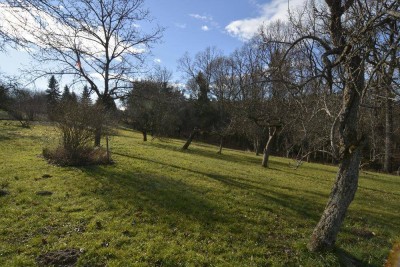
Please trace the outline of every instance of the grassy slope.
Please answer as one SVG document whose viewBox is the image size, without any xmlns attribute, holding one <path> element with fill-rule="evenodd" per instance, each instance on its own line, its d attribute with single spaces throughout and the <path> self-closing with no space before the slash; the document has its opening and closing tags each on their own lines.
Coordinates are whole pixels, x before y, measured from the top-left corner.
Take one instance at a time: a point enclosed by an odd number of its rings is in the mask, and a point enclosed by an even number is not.
<svg viewBox="0 0 400 267">
<path fill-rule="evenodd" d="M 48 141 L 41 135 L 53 132 L 51 127 L 37 126 L 33 129 L 23 129 L 13 125 L 0 124 L 0 187 L 11 193 L 0 198 L 0 266 L 35 266 L 35 259 L 40 253 L 65 248 L 82 248 L 85 252 L 79 260 L 79 266 L 100 266 L 105 263 L 109 266 L 264 266 L 270 264 L 274 266 L 336 266 L 344 259 L 351 257 L 361 260 L 364 265 L 382 266 L 393 243 L 399 236 L 400 224 L 398 214 L 400 198 L 400 178 L 368 172 L 361 175 L 360 186 L 337 242 L 339 249 L 336 253 L 318 254 L 308 253 L 305 245 L 323 209 L 335 176 L 336 168 L 314 164 L 305 164 L 297 171 L 288 166 L 288 159 L 272 157 L 269 170 L 260 167 L 260 158 L 248 153 L 224 149 L 223 155 L 216 154 L 217 148 L 199 143 L 194 144 L 188 152 L 180 151 L 181 141 L 171 140 L 142 142 L 140 134 L 120 130 L 118 135 L 110 138 L 116 164 L 112 166 L 77 168 L 62 168 L 49 165 L 37 155 Z M 41 190 L 48 190 L 55 193 L 51 196 L 39 196 L 34 193 Z M 51 178 L 43 178 L 43 174 L 50 174 Z"/>
</svg>

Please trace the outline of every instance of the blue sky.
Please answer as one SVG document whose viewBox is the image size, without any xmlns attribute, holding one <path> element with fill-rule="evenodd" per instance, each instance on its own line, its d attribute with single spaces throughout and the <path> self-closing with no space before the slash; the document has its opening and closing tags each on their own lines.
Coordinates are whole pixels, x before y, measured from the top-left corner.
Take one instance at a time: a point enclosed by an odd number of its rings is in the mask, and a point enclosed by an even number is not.
<svg viewBox="0 0 400 267">
<path fill-rule="evenodd" d="M 161 44 L 156 45 L 153 51 L 155 57 L 161 60 L 161 64 L 166 66 L 175 72 L 177 59 L 182 56 L 187 51 L 192 55 L 204 49 L 209 46 L 215 46 L 227 53 L 231 52 L 236 48 L 240 47 L 242 42 L 239 38 L 231 36 L 224 28 L 231 22 L 239 19 L 258 15 L 258 8 L 255 4 L 248 0 L 237 0 L 233 1 L 213 0 L 200 1 L 190 0 L 174 0 L 170 1 L 160 0 L 148 0 L 147 5 L 160 25 L 166 28 L 163 39 Z"/>
<path fill-rule="evenodd" d="M 200 0 L 145 0 L 145 6 L 150 10 L 150 14 L 153 19 L 153 26 L 156 22 L 161 26 L 166 28 L 160 43 L 155 44 L 149 60 L 166 67 L 174 73 L 174 80 L 181 80 L 181 75 L 177 69 L 177 60 L 187 52 L 192 56 L 210 46 L 215 46 L 226 54 L 230 54 L 235 49 L 240 47 L 246 39 L 250 38 L 257 30 L 260 25 L 278 19 L 286 19 L 288 7 L 288 0 Z M 29 58 L 25 53 L 9 50 L 7 54 L 0 52 L 0 71 L 7 74 L 16 74 L 21 66 L 29 64 Z M 301 5 L 306 0 L 289 0 L 290 8 Z M 36 84 L 38 89 L 46 89 L 46 81 L 41 81 Z M 145 31 L 149 25 L 141 25 Z"/>
<path fill-rule="evenodd" d="M 242 45 L 244 41 L 257 31 L 260 24 L 275 19 L 282 19 L 287 12 L 287 0 L 272 0 L 268 1 L 244 0 L 236 0 L 232 1 L 222 0 L 204 0 L 200 1 L 192 0 L 147 0 L 146 5 L 150 10 L 152 15 L 161 26 L 166 27 L 162 43 L 155 46 L 153 50 L 154 58 L 161 61 L 161 65 L 165 66 L 175 73 L 174 78 L 180 78 L 177 68 L 177 60 L 187 51 L 192 56 L 210 46 L 215 46 L 226 54 L 230 54 L 234 50 Z M 300 1 L 291 1 L 295 4 Z"/>
</svg>

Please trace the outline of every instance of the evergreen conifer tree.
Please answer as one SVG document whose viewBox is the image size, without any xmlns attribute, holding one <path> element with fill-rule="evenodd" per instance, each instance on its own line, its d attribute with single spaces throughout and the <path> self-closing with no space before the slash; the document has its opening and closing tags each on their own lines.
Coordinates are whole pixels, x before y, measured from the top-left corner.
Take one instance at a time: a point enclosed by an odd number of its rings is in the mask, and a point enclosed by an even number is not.
<svg viewBox="0 0 400 267">
<path fill-rule="evenodd" d="M 74 103 L 78 103 L 78 97 L 76 93 L 75 92 L 71 92 L 70 97 L 70 101 Z"/>
<path fill-rule="evenodd" d="M 61 94 L 59 87 L 58 81 L 56 79 L 54 75 L 52 75 L 49 80 L 47 90 L 45 91 L 47 99 L 47 109 L 48 115 L 50 120 L 54 120 L 58 105 L 60 100 Z"/>
<path fill-rule="evenodd" d="M 90 92 L 89 88 L 85 85 L 82 92 L 81 99 L 81 103 L 86 106 L 90 106 L 92 104 L 90 96 Z"/>
<path fill-rule="evenodd" d="M 62 94 L 61 100 L 62 99 L 63 102 L 69 102 L 67 101 L 71 100 L 71 93 L 69 88 L 66 84 L 65 86 Z"/>
</svg>

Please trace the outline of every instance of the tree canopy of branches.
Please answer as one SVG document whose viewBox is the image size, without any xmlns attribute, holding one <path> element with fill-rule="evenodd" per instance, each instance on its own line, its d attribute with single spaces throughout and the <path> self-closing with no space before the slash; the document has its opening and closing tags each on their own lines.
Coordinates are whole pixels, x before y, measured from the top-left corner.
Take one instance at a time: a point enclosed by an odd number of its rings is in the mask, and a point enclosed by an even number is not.
<svg viewBox="0 0 400 267">
<path fill-rule="evenodd" d="M 2 18 L 3 22 L 2 32 L 30 51 L 33 58 L 41 65 L 34 69 L 35 78 L 49 74 L 72 75 L 90 85 L 90 90 L 94 91 L 99 98 L 117 98 L 121 96 L 125 84 L 141 71 L 140 67 L 152 44 L 161 38 L 162 28 L 156 27 L 153 31 L 148 33 L 142 32 L 139 24 L 150 20 L 149 11 L 143 8 L 144 0 L 97 0 L 93 1 L 85 0 L 73 1 L 59 0 L 53 1 L 26 0 L 22 1 L 7 1 L 6 7 L 3 6 Z"/>
<path fill-rule="evenodd" d="M 81 0 L 75 1 L 61 0 L 49 1 L 35 0 L 13 1 L 9 0 L 3 4 L 1 18 L 4 25 L 1 29 L 2 35 L 28 51 L 38 65 L 29 69 L 34 79 L 48 74 L 71 75 L 75 78 L 75 82 L 82 81 L 90 86 L 90 91 L 94 91 L 100 102 L 106 106 L 106 110 L 115 107 L 113 100 L 121 97 L 126 93 L 127 85 L 141 71 L 145 56 L 149 51 L 152 45 L 160 39 L 163 29 L 156 26 L 151 32 L 143 32 L 140 23 L 149 23 L 150 19 L 149 11 L 143 7 L 144 0 Z M 96 145 L 100 145 L 99 130 L 96 139 Z"/>
<path fill-rule="evenodd" d="M 399 37 L 392 25 L 399 23 L 390 13 L 397 11 L 399 7 L 398 1 L 336 1 L 326 0 L 324 5 L 310 2 L 309 9 L 297 18 L 292 15 L 291 24 L 295 33 L 290 40 L 277 39 L 264 33 L 264 43 L 272 43 L 284 46 L 285 53 L 283 59 L 294 58 L 304 55 L 304 64 L 296 66 L 294 74 L 291 78 L 293 88 L 297 89 L 297 94 L 307 89 L 318 88 L 315 92 L 322 96 L 338 93 L 341 97 L 339 112 L 333 124 L 331 138 L 332 154 L 336 155 L 340 163 L 336 181 L 333 187 L 328 203 L 318 224 L 314 231 L 308 248 L 313 251 L 331 249 L 335 243 L 336 237 L 345 216 L 347 209 L 352 201 L 357 190 L 359 169 L 365 139 L 361 133 L 359 125 L 360 109 L 370 91 L 372 82 L 376 79 L 384 60 L 378 60 L 371 64 L 370 57 L 378 49 L 374 40 L 384 40 L 382 34 L 388 29 L 387 33 L 392 39 L 392 44 L 388 49 L 379 51 L 381 58 L 387 59 L 399 45 Z M 323 108 L 329 114 L 328 105 Z M 307 96 L 314 91 L 308 91 Z"/>
<path fill-rule="evenodd" d="M 133 128 L 142 132 L 144 141 L 147 141 L 147 134 L 150 133 L 154 136 L 162 137 L 175 135 L 180 125 L 179 107 L 184 100 L 182 94 L 170 85 L 171 73 L 165 69 L 158 68 L 147 79 L 133 82 L 131 90 L 123 102 L 125 107 L 124 114 L 124 121 Z"/>
</svg>

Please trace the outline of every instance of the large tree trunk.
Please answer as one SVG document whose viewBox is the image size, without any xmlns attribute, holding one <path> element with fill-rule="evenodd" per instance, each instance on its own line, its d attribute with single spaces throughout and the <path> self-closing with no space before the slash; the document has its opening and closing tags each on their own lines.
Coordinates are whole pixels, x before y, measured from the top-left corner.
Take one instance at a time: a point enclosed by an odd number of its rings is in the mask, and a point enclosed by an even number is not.
<svg viewBox="0 0 400 267">
<path fill-rule="evenodd" d="M 95 136 L 94 140 L 95 146 L 100 146 L 101 140 L 101 136 L 105 133 L 103 133 L 106 115 L 108 113 L 112 112 L 116 110 L 115 102 L 114 101 L 109 95 L 104 95 L 100 96 L 96 103 L 97 106 L 98 104 L 98 110 L 96 111 L 100 114 L 98 114 L 98 119 L 95 131 Z"/>
<path fill-rule="evenodd" d="M 259 156 L 259 148 L 260 146 L 258 137 L 256 137 L 255 139 L 254 137 L 253 144 L 253 145 L 256 156 Z"/>
<path fill-rule="evenodd" d="M 357 189 L 358 183 L 359 168 L 361 151 L 358 147 L 356 150 L 346 156 L 340 164 L 339 170 L 328 202 L 320 220 L 313 232 L 310 243 L 308 244 L 308 248 L 312 251 L 321 251 L 329 249 L 333 247 L 335 243 L 337 235 L 344 220 L 347 210 L 355 195 Z"/>
<path fill-rule="evenodd" d="M 276 127 L 273 127 L 273 130 L 270 126 L 269 128 L 269 137 L 264 150 L 262 163 L 262 167 L 268 167 L 268 163 L 270 154 L 271 152 L 272 140 L 275 135 L 276 131 Z"/>
<path fill-rule="evenodd" d="M 392 172 L 392 162 L 393 152 L 392 148 L 393 140 L 393 105 L 392 101 L 389 96 L 390 94 L 388 91 L 387 94 L 385 109 L 385 145 L 384 166 L 384 171 L 389 173 Z"/>
<path fill-rule="evenodd" d="M 187 150 L 195 136 L 198 132 L 198 130 L 199 129 L 195 128 L 194 129 L 191 133 L 189 137 L 186 142 L 182 148 L 183 150 Z"/>
<path fill-rule="evenodd" d="M 390 25 L 391 31 L 389 42 L 391 44 L 393 44 L 393 49 L 391 50 L 389 63 L 388 64 L 389 66 L 386 73 L 385 68 L 386 68 L 385 64 L 382 66 L 383 82 L 386 88 L 386 100 L 385 111 L 386 115 L 385 122 L 385 150 L 384 167 L 384 171 L 389 173 L 393 171 L 392 161 L 393 155 L 393 103 L 392 98 L 394 98 L 392 91 L 393 90 L 392 86 L 395 70 L 398 66 L 398 56 L 397 58 L 398 50 L 398 45 L 395 45 L 395 34 L 397 30 L 395 21 Z"/>
<path fill-rule="evenodd" d="M 96 147 L 100 146 L 101 142 L 102 128 L 101 126 L 100 126 L 96 128 L 95 131 L 94 146 Z"/>
<path fill-rule="evenodd" d="M 220 136 L 220 140 L 219 151 L 216 153 L 221 154 L 222 154 L 223 142 L 223 138 L 224 140 L 223 136 Z"/>
<path fill-rule="evenodd" d="M 346 69 L 347 77 L 353 77 L 346 84 L 343 94 L 342 104 L 343 104 L 339 119 L 339 133 L 341 161 L 339 167 L 338 173 L 327 204 L 320 220 L 313 232 L 308 248 L 312 251 L 320 251 L 330 249 L 334 246 L 337 235 L 343 222 L 348 208 L 354 197 L 357 190 L 358 184 L 359 167 L 361 155 L 361 142 L 358 138 L 357 133 L 358 115 L 359 107 L 362 91 L 364 87 L 364 72 L 362 59 L 358 56 L 353 56 Z"/>
<path fill-rule="evenodd" d="M 344 220 L 347 210 L 353 199 L 357 190 L 358 184 L 359 167 L 361 156 L 361 140 L 358 139 L 358 115 L 361 98 L 364 87 L 364 64 L 359 51 L 351 51 L 351 46 L 347 46 L 348 50 L 342 50 L 342 62 L 340 63 L 343 68 L 345 73 L 343 77 L 345 86 L 342 94 L 342 108 L 339 114 L 339 147 L 340 163 L 338 173 L 327 204 L 320 220 L 313 232 L 308 247 L 310 251 L 319 251 L 332 249 L 335 243 L 337 235 Z M 339 49 L 346 46 L 346 41 L 343 31 L 341 18 L 346 9 L 350 8 L 353 2 L 346 2 L 346 6 L 342 6 L 342 1 L 326 1 L 330 12 L 329 32 L 331 36 L 334 46 Z"/>
<path fill-rule="evenodd" d="M 147 131 L 142 131 L 143 139 L 143 141 L 147 141 Z"/>
</svg>

